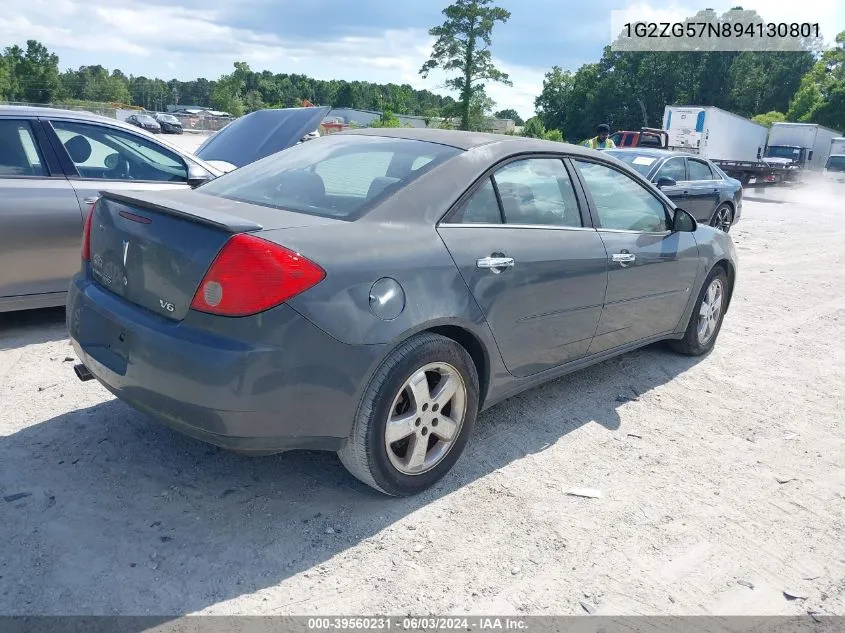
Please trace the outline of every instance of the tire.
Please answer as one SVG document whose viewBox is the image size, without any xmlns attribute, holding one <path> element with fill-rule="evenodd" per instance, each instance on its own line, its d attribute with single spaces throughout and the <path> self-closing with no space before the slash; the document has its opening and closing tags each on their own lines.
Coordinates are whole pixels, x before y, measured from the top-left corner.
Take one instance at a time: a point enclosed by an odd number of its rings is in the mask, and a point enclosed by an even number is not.
<svg viewBox="0 0 845 633">
<path fill-rule="evenodd" d="M 701 288 L 689 321 L 684 337 L 680 340 L 670 342 L 671 348 L 678 353 L 689 356 L 701 356 L 712 350 L 721 328 L 729 291 L 727 277 L 724 270 L 719 266 L 711 271 Z M 701 323 L 703 304 L 710 299 L 708 295 L 710 289 L 717 281 L 720 285 L 720 305 L 715 322 L 711 321 L 709 334 L 705 339 L 698 334 Z"/>
<path fill-rule="evenodd" d="M 479 383 L 475 365 L 466 350 L 452 339 L 425 332 L 403 343 L 387 357 L 371 379 L 358 410 L 351 435 L 338 455 L 344 466 L 359 480 L 387 495 L 406 496 L 417 494 L 433 485 L 449 471 L 459 458 L 471 434 L 478 413 Z M 438 399 L 439 389 L 447 383 L 455 386 L 455 394 L 450 400 Z M 390 418 L 392 438 L 408 433 L 389 445 L 387 435 Z M 444 439 L 451 432 L 452 439 L 447 444 Z M 447 376 L 452 382 L 442 382 Z M 418 441 L 421 448 L 415 452 Z"/>
<path fill-rule="evenodd" d="M 727 204 L 723 204 L 718 207 L 714 213 L 710 221 L 710 226 L 728 233 L 733 223 L 733 218 L 734 216 L 732 208 Z"/>
</svg>

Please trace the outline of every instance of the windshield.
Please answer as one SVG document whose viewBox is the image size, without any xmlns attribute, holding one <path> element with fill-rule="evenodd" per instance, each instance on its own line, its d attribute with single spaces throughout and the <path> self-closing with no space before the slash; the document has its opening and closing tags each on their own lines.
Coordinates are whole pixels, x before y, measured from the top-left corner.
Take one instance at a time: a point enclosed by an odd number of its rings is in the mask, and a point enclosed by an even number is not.
<svg viewBox="0 0 845 633">
<path fill-rule="evenodd" d="M 845 172 L 845 155 L 835 155 L 829 157 L 825 167 L 828 171 Z"/>
<path fill-rule="evenodd" d="M 147 115 L 137 115 L 136 117 L 139 122 L 148 123 L 155 123 L 155 121 L 151 116 Z"/>
<path fill-rule="evenodd" d="M 769 146 L 766 151 L 766 156 L 769 157 L 785 158 L 793 160 L 798 160 L 800 156 L 801 148 L 784 146 Z"/>
<path fill-rule="evenodd" d="M 220 177 L 199 188 L 201 192 L 233 200 L 327 217 L 350 219 L 360 216 L 380 200 L 409 183 L 423 173 L 462 151 L 453 147 L 423 141 L 371 136 L 347 135 L 334 135 L 313 140 L 272 155 Z"/>
<path fill-rule="evenodd" d="M 179 122 L 177 118 L 172 115 L 162 114 L 157 116 L 157 120 L 165 122 L 170 123 L 177 123 Z"/>
<path fill-rule="evenodd" d="M 641 154 L 636 152 L 608 150 L 605 152 L 624 162 L 644 176 L 647 176 L 654 164 L 658 159 L 657 157 Z"/>
</svg>

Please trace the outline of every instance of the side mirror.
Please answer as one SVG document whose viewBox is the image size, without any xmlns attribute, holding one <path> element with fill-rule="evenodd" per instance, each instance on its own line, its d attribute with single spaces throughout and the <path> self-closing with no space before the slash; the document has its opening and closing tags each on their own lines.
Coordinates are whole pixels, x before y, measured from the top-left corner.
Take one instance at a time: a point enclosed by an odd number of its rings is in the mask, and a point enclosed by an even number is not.
<svg viewBox="0 0 845 633">
<path fill-rule="evenodd" d="M 679 232 L 694 232 L 697 228 L 697 222 L 691 214 L 685 210 L 680 208 L 676 208 L 674 216 L 672 230 Z"/>
<path fill-rule="evenodd" d="M 665 187 L 669 187 L 676 186 L 677 183 L 675 179 L 666 177 L 660 177 L 657 182 L 657 187 L 661 189 Z"/>
<path fill-rule="evenodd" d="M 187 172 L 187 183 L 191 188 L 195 188 L 213 179 L 213 176 L 204 169 L 197 165 L 189 162 Z"/>
</svg>

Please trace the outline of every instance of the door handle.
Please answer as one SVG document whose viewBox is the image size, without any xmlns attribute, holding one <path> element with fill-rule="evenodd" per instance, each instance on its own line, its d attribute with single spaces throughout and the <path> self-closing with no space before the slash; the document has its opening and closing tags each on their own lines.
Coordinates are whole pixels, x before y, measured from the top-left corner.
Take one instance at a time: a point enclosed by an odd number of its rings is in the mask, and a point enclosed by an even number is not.
<svg viewBox="0 0 845 633">
<path fill-rule="evenodd" d="M 622 263 L 622 264 L 634 262 L 636 258 L 635 254 L 629 253 L 617 253 L 613 254 L 611 258 L 613 262 Z"/>
<path fill-rule="evenodd" d="M 515 263 L 513 258 L 500 256 L 501 257 L 495 257 L 492 256 L 483 258 L 477 260 L 476 265 L 478 269 L 489 269 L 496 273 L 502 272 L 502 269 L 513 267 Z"/>
<path fill-rule="evenodd" d="M 95 197 L 89 197 L 84 199 L 84 204 L 90 205 L 95 203 L 99 198 L 98 196 L 93 196 Z"/>
</svg>

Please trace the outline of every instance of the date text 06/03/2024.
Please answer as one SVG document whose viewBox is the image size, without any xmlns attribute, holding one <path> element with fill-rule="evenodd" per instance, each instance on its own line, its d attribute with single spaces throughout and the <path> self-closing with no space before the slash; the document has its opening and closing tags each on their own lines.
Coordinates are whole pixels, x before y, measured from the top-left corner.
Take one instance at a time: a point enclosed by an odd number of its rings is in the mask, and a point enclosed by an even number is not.
<svg viewBox="0 0 845 633">
<path fill-rule="evenodd" d="M 471 631 L 528 631 L 528 625 L 524 619 L 505 617 L 483 617 L 477 618 L 455 617 L 407 617 L 401 618 L 379 617 L 320 617 L 308 618 L 307 629 L 314 632 L 343 631 L 388 631 L 393 630 L 410 632 L 419 631 L 448 631 L 452 630 Z"/>
</svg>

